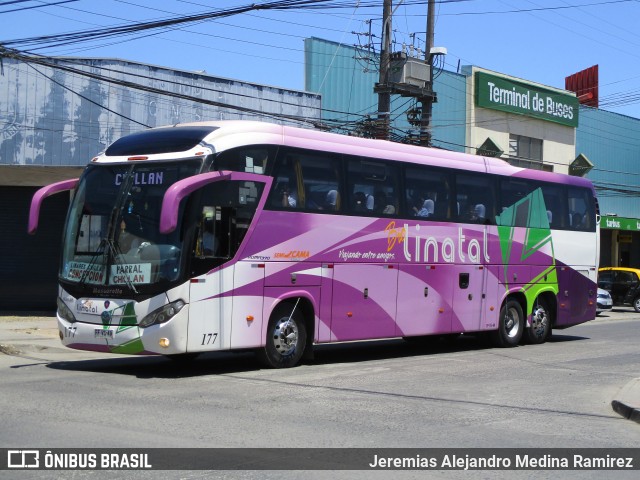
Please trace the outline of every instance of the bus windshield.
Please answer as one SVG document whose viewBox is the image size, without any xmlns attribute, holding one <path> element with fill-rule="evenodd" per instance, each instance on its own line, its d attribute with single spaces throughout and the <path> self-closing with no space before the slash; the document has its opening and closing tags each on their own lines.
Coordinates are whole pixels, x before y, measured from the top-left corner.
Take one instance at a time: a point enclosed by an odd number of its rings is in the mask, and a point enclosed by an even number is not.
<svg viewBox="0 0 640 480">
<path fill-rule="evenodd" d="M 176 181 L 199 173 L 202 163 L 199 158 L 189 161 L 121 164 L 113 165 L 89 165 L 81 178 L 70 208 L 64 239 L 64 247 L 61 265 L 60 280 L 71 286 L 118 286 L 136 294 L 139 288 L 149 290 L 149 286 L 175 281 L 179 278 L 182 252 L 183 248 L 179 230 L 166 234 L 160 234 L 158 228 L 162 200 L 167 189 Z"/>
</svg>

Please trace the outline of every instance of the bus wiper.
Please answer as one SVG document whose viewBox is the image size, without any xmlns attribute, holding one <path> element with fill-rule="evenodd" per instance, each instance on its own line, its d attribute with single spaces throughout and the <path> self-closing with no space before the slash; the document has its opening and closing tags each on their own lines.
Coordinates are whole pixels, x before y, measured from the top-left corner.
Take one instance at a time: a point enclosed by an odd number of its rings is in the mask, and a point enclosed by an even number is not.
<svg viewBox="0 0 640 480">
<path fill-rule="evenodd" d="M 116 243 L 107 238 L 103 238 L 100 243 L 95 254 L 87 265 L 79 282 L 79 286 L 84 286 L 88 276 L 96 262 L 99 256 L 103 255 L 108 252 L 109 256 L 114 259 L 114 263 L 120 265 L 125 265 L 122 259 L 122 251 Z M 128 275 L 125 275 L 125 283 L 136 295 L 138 292 Z M 108 275 L 107 265 L 102 265 L 105 269 L 105 275 Z M 109 249 L 106 251 L 102 250 L 105 246 Z"/>
<path fill-rule="evenodd" d="M 86 266 L 79 281 L 79 286 L 84 286 L 86 282 L 88 276 L 91 271 L 93 266 L 96 264 L 98 257 L 105 254 L 105 251 L 103 250 L 104 246 L 107 241 L 107 239 L 103 237 L 100 242 L 95 252 L 90 261 Z"/>
</svg>

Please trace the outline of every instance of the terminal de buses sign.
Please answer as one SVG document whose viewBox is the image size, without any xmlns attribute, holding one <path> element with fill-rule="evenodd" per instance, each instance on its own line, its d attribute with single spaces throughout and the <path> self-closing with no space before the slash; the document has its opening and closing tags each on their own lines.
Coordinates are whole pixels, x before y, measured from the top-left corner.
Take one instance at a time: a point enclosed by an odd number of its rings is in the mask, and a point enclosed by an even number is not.
<svg viewBox="0 0 640 480">
<path fill-rule="evenodd" d="M 475 97 L 477 106 L 517 114 L 524 115 L 573 127 L 578 127 L 578 120 L 579 104 L 578 99 L 574 96 L 547 89 L 530 84 L 516 81 L 482 72 L 475 72 Z"/>
</svg>

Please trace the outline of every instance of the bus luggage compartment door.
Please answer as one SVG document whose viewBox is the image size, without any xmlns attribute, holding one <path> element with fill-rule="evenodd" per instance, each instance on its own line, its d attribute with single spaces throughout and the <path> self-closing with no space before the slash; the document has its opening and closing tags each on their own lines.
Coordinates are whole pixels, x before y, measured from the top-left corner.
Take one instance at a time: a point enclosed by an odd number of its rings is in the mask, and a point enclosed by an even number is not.
<svg viewBox="0 0 640 480">
<path fill-rule="evenodd" d="M 398 285 L 398 293 L 397 336 L 410 336 L 451 333 L 451 327 L 452 309 L 451 305 L 453 294 L 451 281 L 447 281 L 450 267 L 443 265 L 408 265 L 400 265 L 400 271 Z"/>
<path fill-rule="evenodd" d="M 450 269 L 451 277 L 454 283 L 453 292 L 452 333 L 472 332 L 481 330 L 483 323 L 483 316 L 485 309 L 487 295 L 486 286 L 486 280 L 487 270 L 484 266 L 478 265 L 457 265 L 446 267 Z"/>
<path fill-rule="evenodd" d="M 331 341 L 339 341 L 394 337 L 396 333 L 396 305 L 398 274 L 398 264 L 336 264 L 334 268 L 331 331 Z"/>
</svg>

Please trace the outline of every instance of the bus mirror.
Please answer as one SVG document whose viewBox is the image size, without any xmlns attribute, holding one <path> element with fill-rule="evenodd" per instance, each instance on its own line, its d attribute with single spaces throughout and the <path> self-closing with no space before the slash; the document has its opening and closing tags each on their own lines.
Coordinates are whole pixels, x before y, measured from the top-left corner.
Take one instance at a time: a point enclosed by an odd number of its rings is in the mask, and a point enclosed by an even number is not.
<svg viewBox="0 0 640 480">
<path fill-rule="evenodd" d="M 169 187 L 164 196 L 161 209 L 159 231 L 163 234 L 167 234 L 173 232 L 177 227 L 180 202 L 191 193 L 209 184 L 220 181 L 230 180 L 259 182 L 265 184 L 265 190 L 269 190 L 272 183 L 272 178 L 267 176 L 243 172 L 237 172 L 224 171 L 220 172 L 211 172 L 201 174 L 178 181 Z M 264 197 L 259 201 L 258 208 L 262 208 L 265 200 Z"/>
<path fill-rule="evenodd" d="M 77 178 L 59 182 L 40 188 L 34 195 L 31 202 L 28 227 L 28 232 L 31 236 L 36 232 L 38 227 L 40 210 L 42 203 L 46 197 L 64 191 L 69 191 L 74 189 L 78 183 L 79 179 Z"/>
</svg>

